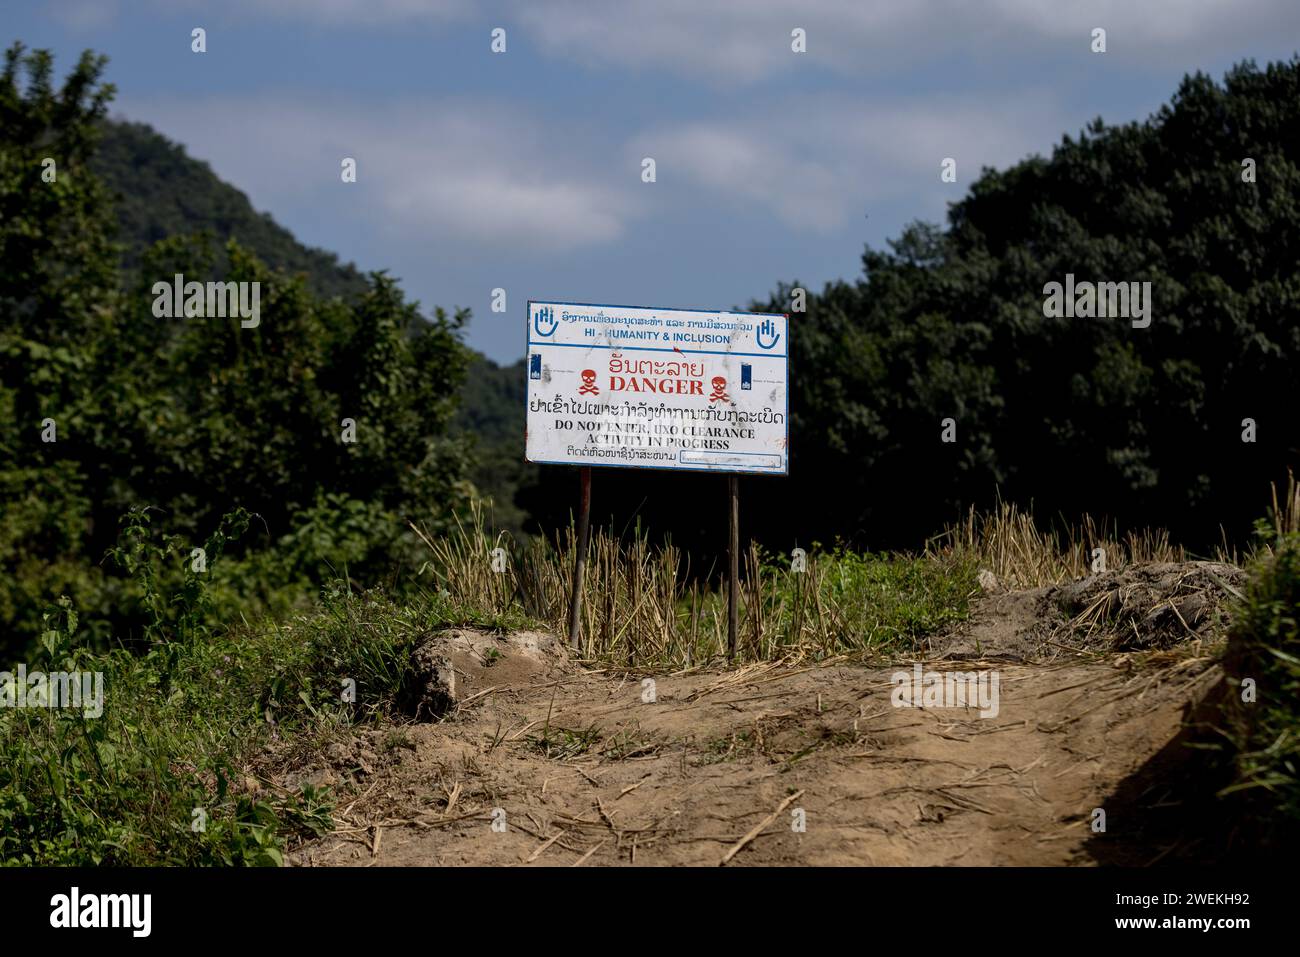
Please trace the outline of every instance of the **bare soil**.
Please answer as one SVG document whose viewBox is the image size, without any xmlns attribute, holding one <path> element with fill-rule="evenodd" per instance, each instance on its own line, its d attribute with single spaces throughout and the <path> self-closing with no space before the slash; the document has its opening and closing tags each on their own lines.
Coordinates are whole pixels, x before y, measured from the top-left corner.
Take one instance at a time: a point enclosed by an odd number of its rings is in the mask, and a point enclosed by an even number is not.
<svg viewBox="0 0 1300 957">
<path fill-rule="evenodd" d="M 309 763 L 276 775 L 287 786 L 307 780 L 336 787 L 338 830 L 290 855 L 299 865 L 1051 865 L 1140 864 L 1217 859 L 1230 837 L 1187 824 L 1207 784 L 1199 779 L 1187 726 L 1210 700 L 1222 677 L 1214 654 L 1222 621 L 1219 603 L 1242 580 L 1237 568 L 1192 564 L 1135 569 L 1055 589 L 991 592 L 976 600 L 970 620 L 920 651 L 925 670 L 998 671 L 998 714 L 982 717 L 976 708 L 895 707 L 893 675 L 913 663 L 785 662 L 664 674 L 621 674 L 573 663 L 555 638 L 530 632 L 501 638 L 465 631 L 444 633 L 416 655 L 435 677 L 417 685 L 410 707 L 423 718 L 395 729 L 360 732 Z M 448 666 L 455 684 L 440 718 L 430 703 Z M 1105 831 L 1094 830 L 1095 809 L 1105 811 Z"/>
</svg>

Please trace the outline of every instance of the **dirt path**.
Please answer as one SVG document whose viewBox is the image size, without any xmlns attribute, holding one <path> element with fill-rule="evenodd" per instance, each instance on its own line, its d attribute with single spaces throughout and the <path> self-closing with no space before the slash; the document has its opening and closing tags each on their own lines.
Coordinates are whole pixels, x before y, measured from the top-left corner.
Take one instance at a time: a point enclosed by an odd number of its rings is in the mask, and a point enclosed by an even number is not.
<svg viewBox="0 0 1300 957">
<path fill-rule="evenodd" d="M 832 661 L 811 667 L 773 664 L 654 677 L 653 702 L 641 678 L 583 670 L 532 635 L 536 658 L 480 656 L 456 665 L 458 705 L 449 716 L 390 732 L 365 732 L 332 757 L 335 770 L 303 770 L 325 784 L 349 777 L 338 811 L 349 825 L 293 854 L 294 863 L 314 865 L 421 865 L 718 864 L 739 844 L 730 864 L 931 865 L 1151 863 L 1195 840 L 1152 826 L 1156 809 L 1178 805 L 1175 768 L 1188 750 L 1177 740 L 1186 718 L 1218 682 L 1219 670 L 1197 644 L 1157 656 L 1067 654 L 1052 662 L 1015 661 L 1034 625 L 1036 602 L 1003 595 L 985 599 L 967 627 L 925 669 L 996 670 L 999 680 L 997 715 L 982 716 L 976 708 L 895 707 L 893 675 L 912 663 L 879 668 Z M 985 658 L 970 659 L 970 633 L 978 633 Z M 1095 808 L 1106 811 L 1106 832 L 1092 832 Z"/>
</svg>

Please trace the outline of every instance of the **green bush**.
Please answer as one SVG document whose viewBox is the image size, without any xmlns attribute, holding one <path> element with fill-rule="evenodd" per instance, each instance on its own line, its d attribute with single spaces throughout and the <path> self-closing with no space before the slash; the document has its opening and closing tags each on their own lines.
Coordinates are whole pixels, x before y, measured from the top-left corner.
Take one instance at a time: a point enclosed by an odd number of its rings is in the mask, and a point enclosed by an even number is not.
<svg viewBox="0 0 1300 957">
<path fill-rule="evenodd" d="M 0 707 L 0 864 L 207 865 L 277 865 L 291 842 L 331 830 L 330 795 L 306 785 L 294 791 L 251 789 L 246 782 L 258 759 L 279 742 L 307 750 L 346 730 L 348 726 L 384 716 L 399 690 L 403 668 L 413 642 L 433 629 L 475 618 L 436 596 L 398 606 L 377 594 L 351 591 L 344 583 L 325 590 L 315 611 L 276 622 L 260 621 L 228 629 L 214 625 L 217 581 L 231 560 L 223 556 L 228 537 L 241 531 L 248 516 L 237 513 L 227 517 L 206 544 L 208 571 L 195 571 L 192 556 L 179 537 L 156 533 L 145 510 L 130 513 L 113 557 L 127 566 L 142 625 L 133 649 L 97 650 L 81 628 L 73 604 L 65 599 L 43 617 L 44 631 L 26 663 L 29 671 L 102 673 L 104 693 L 102 714 L 69 708 Z M 355 697 L 342 695 L 345 680 L 355 687 Z"/>
<path fill-rule="evenodd" d="M 100 81 L 105 59 L 85 54 L 59 89 L 49 52 L 9 48 L 0 75 L 0 415 L 0 654 L 20 653 L 42 633 L 42 610 L 61 594 L 73 598 L 89 647 L 106 647 L 111 637 L 133 640 L 150 621 L 140 588 L 118 562 L 103 563 L 122 516 L 147 504 L 170 535 L 200 546 L 235 509 L 246 511 L 256 534 L 239 540 L 236 557 L 204 591 L 209 622 L 298 607 L 335 576 L 373 585 L 415 569 L 408 517 L 438 530 L 470 496 L 468 445 L 449 434 L 468 354 L 459 337 L 468 312 L 422 314 L 386 273 L 348 278 L 349 300 L 314 294 L 305 278 L 274 271 L 233 240 L 217 250 L 206 235 L 172 235 L 132 257 L 132 272 L 123 276 L 113 239 L 115 211 L 91 164 L 113 89 Z M 234 318 L 160 318 L 153 316 L 153 284 L 181 273 L 189 280 L 259 283 L 260 324 L 246 329 Z M 46 157 L 56 160 L 56 178 L 43 180 Z"/>
<path fill-rule="evenodd" d="M 1244 801 L 1248 812 L 1242 816 L 1266 844 L 1279 844 L 1300 832 L 1300 532 L 1281 535 L 1258 561 L 1231 625 L 1225 661 L 1229 692 L 1224 705 L 1224 726 L 1233 759 L 1233 783 L 1222 792 Z"/>
</svg>

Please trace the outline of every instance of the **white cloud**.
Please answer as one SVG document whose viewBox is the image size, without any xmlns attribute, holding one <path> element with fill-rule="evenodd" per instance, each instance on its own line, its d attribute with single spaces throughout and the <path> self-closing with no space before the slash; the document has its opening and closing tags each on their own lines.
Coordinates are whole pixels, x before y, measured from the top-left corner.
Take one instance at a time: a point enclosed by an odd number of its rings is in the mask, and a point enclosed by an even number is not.
<svg viewBox="0 0 1300 957">
<path fill-rule="evenodd" d="M 46 10 L 47 14 L 74 31 L 87 31 L 106 27 L 114 21 L 120 12 L 120 6 L 117 0 L 49 0 Z"/>
<path fill-rule="evenodd" d="M 473 8 L 472 0 L 231 0 L 226 8 L 233 7 L 241 14 L 250 17 L 273 17 L 288 20 L 366 26 L 383 26 L 421 21 L 436 21 L 456 19 L 466 16 Z"/>
<path fill-rule="evenodd" d="M 616 3 L 568 0 L 228 0 L 148 0 L 158 13 L 190 13 L 348 29 L 392 30 L 421 25 L 480 22 L 484 30 L 496 26 L 558 58 L 578 64 L 703 76 L 721 83 L 744 83 L 793 71 L 829 69 L 850 74 L 866 74 L 931 63 L 950 56 L 1067 55 L 1071 49 L 1087 51 L 1092 28 L 1108 29 L 1108 56 L 1128 62 L 1176 63 L 1181 69 L 1224 51 L 1276 43 L 1278 38 L 1300 35 L 1300 5 L 1293 0 L 870 0 L 675 0 L 622 0 Z M 122 13 L 118 0 L 53 0 L 51 14 L 71 26 L 101 25 Z M 790 32 L 795 26 L 807 30 L 808 53 L 796 56 L 790 49 Z"/>
<path fill-rule="evenodd" d="M 721 81 L 747 82 L 772 74 L 826 67 L 851 74 L 925 64 L 949 56 L 1068 52 L 1072 43 L 1086 53 L 1094 26 L 1108 30 L 1108 55 L 1131 62 L 1192 58 L 1219 53 L 1228 42 L 1274 42 L 1278 36 L 1300 34 L 1300 5 L 1291 0 L 997 0 L 981 3 L 954 0 L 813 0 L 795 5 L 782 0 L 630 0 L 617 4 L 590 3 L 585 0 L 557 0 L 519 5 L 515 11 L 549 53 L 583 62 L 690 73 Z M 807 30 L 807 54 L 791 53 L 789 32 L 796 26 Z"/>
<path fill-rule="evenodd" d="M 218 175 L 242 188 L 260 209 L 362 200 L 352 206 L 385 231 L 430 243 L 430 249 L 444 243 L 475 243 L 502 249 L 564 250 L 617 239 L 639 209 L 610 166 L 582 160 L 600 153 L 585 148 L 581 132 L 539 122 L 497 102 L 464 100 L 435 106 L 407 102 L 384 106 L 296 101 L 280 96 L 132 99 L 118 105 L 129 118 L 149 122 L 166 135 L 185 143 L 192 156 L 209 161 Z M 339 166 L 345 156 L 357 160 L 357 184 L 343 184 Z M 635 180 L 635 168 L 624 179 Z"/>
<path fill-rule="evenodd" d="M 873 103 L 825 95 L 809 101 L 786 100 L 745 116 L 666 126 L 636 138 L 630 152 L 656 158 L 658 181 L 666 187 L 682 181 L 700 191 L 737 203 L 765 207 L 790 227 L 821 232 L 836 230 L 861 217 L 871 203 L 903 197 L 926 197 L 930 207 L 916 214 L 940 215 L 947 201 L 959 198 L 984 166 L 1006 166 L 1033 152 L 1047 152 L 1060 135 L 1060 110 L 1048 98 L 1033 93 L 992 99 L 941 95 Z M 957 160 L 959 182 L 945 188 L 939 183 L 940 164 L 947 156 Z"/>
<path fill-rule="evenodd" d="M 325 210 L 327 218 L 359 216 L 376 232 L 437 248 L 510 252 L 564 252 L 622 240 L 630 226 L 657 208 L 660 215 L 677 210 L 727 218 L 740 209 L 763 211 L 793 230 L 826 235 L 854 223 L 876 203 L 905 199 L 919 216 L 941 218 L 947 202 L 961 197 L 983 166 L 1006 166 L 1033 152 L 1047 152 L 1060 135 L 1061 109 L 1042 94 L 1010 94 L 998 98 L 942 95 L 866 102 L 841 95 L 782 99 L 743 114 L 663 124 L 620 142 L 590 141 L 574 123 L 551 123 L 491 100 L 462 100 L 434 107 L 408 102 L 378 108 L 359 103 L 326 104 L 277 96 L 135 99 L 122 104 L 126 116 L 149 122 L 249 194 L 256 207 L 284 215 L 296 210 Z M 959 182 L 947 187 L 938 180 L 943 158 L 957 159 Z M 657 182 L 650 187 L 640 182 L 640 160 L 646 155 L 656 158 Z M 340 161 L 347 156 L 357 160 L 358 183 L 340 182 Z"/>
<path fill-rule="evenodd" d="M 137 0 L 136 7 L 146 7 L 145 15 L 183 15 L 215 20 L 233 17 L 246 20 L 273 20 L 325 26 L 386 28 L 417 23 L 435 23 L 465 19 L 476 9 L 473 0 L 221 0 L 215 4 L 212 0 Z M 123 11 L 120 0 L 48 0 L 46 11 L 51 17 L 72 29 L 85 31 L 110 26 Z"/>
<path fill-rule="evenodd" d="M 1284 0 L 1175 0 L 1092 0 L 1075 3 L 1045 3 L 1040 0 L 994 0 L 995 15 L 1008 26 L 1024 28 L 1043 36 L 1056 37 L 1087 36 L 1094 27 L 1102 27 L 1115 34 L 1131 47 L 1177 43 L 1212 43 L 1224 40 L 1224 32 L 1266 37 L 1272 33 L 1279 18 L 1295 21 L 1295 16 L 1286 17 L 1295 5 Z"/>
</svg>

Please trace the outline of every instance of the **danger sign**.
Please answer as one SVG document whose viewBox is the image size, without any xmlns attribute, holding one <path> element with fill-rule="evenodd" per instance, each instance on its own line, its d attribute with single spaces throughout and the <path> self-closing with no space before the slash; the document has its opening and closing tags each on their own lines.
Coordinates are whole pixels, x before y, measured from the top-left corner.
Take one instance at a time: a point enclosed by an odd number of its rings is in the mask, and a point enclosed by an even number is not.
<svg viewBox="0 0 1300 957">
<path fill-rule="evenodd" d="M 526 459 L 541 464 L 599 465 L 701 471 L 788 474 L 788 323 L 785 315 L 684 310 L 530 301 L 528 305 L 528 371 Z"/>
</svg>

